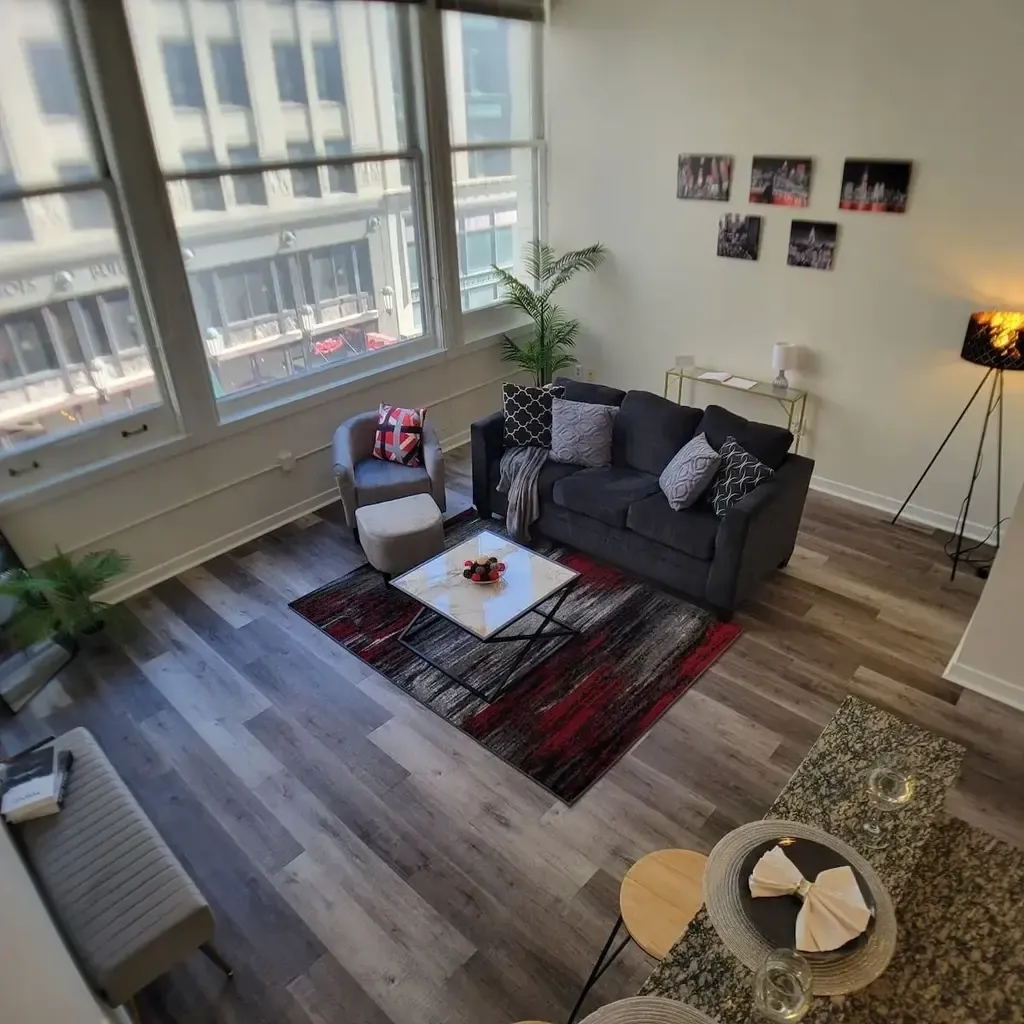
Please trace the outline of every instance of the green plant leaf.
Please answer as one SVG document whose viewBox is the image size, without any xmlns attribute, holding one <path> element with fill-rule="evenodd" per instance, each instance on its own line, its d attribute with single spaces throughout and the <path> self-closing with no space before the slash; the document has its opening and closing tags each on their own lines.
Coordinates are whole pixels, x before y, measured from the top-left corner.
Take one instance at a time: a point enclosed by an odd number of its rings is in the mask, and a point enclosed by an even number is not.
<svg viewBox="0 0 1024 1024">
<path fill-rule="evenodd" d="M 19 605 L 4 628 L 15 643 L 28 644 L 59 633 L 74 635 L 91 630 L 107 619 L 113 610 L 107 604 L 95 601 L 92 595 L 128 568 L 130 561 L 125 555 L 109 550 L 88 553 L 77 561 L 57 548 L 56 554 L 30 570 L 13 570 L 0 579 L 0 593 L 17 598 Z"/>
<path fill-rule="evenodd" d="M 599 242 L 592 246 L 565 254 L 556 261 L 553 274 L 541 294 L 543 298 L 548 298 L 578 273 L 584 271 L 594 271 L 602 264 L 607 254 L 607 250 Z"/>
<path fill-rule="evenodd" d="M 530 277 L 538 286 L 543 287 L 551 275 L 555 272 L 557 260 L 555 252 L 548 244 L 538 240 L 528 241 L 524 247 L 524 267 Z"/>
<path fill-rule="evenodd" d="M 556 371 L 574 364 L 576 360 L 567 350 L 574 346 L 581 324 L 550 299 L 555 290 L 579 272 L 596 269 L 605 258 L 606 250 L 600 243 L 558 257 L 550 246 L 540 241 L 533 241 L 524 246 L 524 268 L 542 290 L 538 291 L 501 267 L 493 266 L 494 271 L 503 289 L 505 304 L 524 312 L 534 323 L 534 333 L 530 339 L 515 343 L 506 336 L 503 342 L 503 359 L 532 374 L 539 384 L 548 383 Z"/>
</svg>

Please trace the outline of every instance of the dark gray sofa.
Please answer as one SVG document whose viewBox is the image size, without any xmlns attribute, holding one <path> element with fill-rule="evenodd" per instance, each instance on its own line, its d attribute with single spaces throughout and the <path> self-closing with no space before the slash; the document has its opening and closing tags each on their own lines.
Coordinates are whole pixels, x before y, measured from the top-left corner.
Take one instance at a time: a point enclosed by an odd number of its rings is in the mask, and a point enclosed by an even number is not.
<svg viewBox="0 0 1024 1024">
<path fill-rule="evenodd" d="M 785 565 L 793 550 L 813 468 L 813 460 L 788 452 L 793 436 L 783 428 L 752 422 L 715 405 L 703 410 L 682 406 L 646 391 L 625 391 L 559 377 L 568 400 L 619 406 L 613 437 L 611 467 L 587 469 L 548 460 L 538 477 L 541 515 L 533 530 L 539 535 L 567 545 L 681 593 L 727 618 L 777 568 Z M 717 449 L 729 435 L 776 472 L 773 478 L 749 493 L 720 520 L 703 499 L 690 509 L 673 512 L 658 485 L 659 474 L 684 443 L 701 431 Z M 471 425 L 473 501 L 482 518 L 506 514 L 506 496 L 496 491 L 503 445 L 503 416 L 500 411 Z"/>
</svg>

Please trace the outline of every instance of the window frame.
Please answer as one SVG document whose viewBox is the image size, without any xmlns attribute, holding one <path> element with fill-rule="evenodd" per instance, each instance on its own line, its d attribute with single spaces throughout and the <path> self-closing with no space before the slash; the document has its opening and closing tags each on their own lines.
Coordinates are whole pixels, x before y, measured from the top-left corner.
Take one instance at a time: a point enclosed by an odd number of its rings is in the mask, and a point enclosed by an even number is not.
<svg viewBox="0 0 1024 1024">
<path fill-rule="evenodd" d="M 72 75 L 78 87 L 79 114 L 97 160 L 95 177 L 32 189 L 0 189 L 0 199 L 23 201 L 38 196 L 102 190 L 110 204 L 114 231 L 122 250 L 127 290 L 135 304 L 138 332 L 150 357 L 161 404 L 88 425 L 0 455 L 0 509 L 20 507 L 108 479 L 138 467 L 366 388 L 371 380 L 384 380 L 467 353 L 481 337 L 482 314 L 492 316 L 490 343 L 498 343 L 498 332 L 517 326 L 500 306 L 462 313 L 452 153 L 481 148 L 481 144 L 451 145 L 441 10 L 432 5 L 399 5 L 396 14 L 404 100 L 396 111 L 406 133 L 404 148 L 386 152 L 315 153 L 306 160 L 221 161 L 216 168 L 164 170 L 160 165 L 127 14 L 127 0 L 98 4 L 85 0 L 56 0 L 62 10 Z M 317 174 L 322 199 L 329 202 L 337 173 L 350 173 L 359 180 L 359 165 L 401 161 L 401 178 L 410 200 L 400 213 L 394 287 L 412 302 L 407 225 L 414 230 L 419 277 L 417 295 L 423 334 L 400 343 L 237 395 L 217 396 L 186 266 L 189 250 L 167 242 L 179 238 L 167 186 L 214 177 L 235 179 L 244 174 L 259 175 L 266 192 L 267 173 L 310 169 Z M 545 230 L 542 160 L 546 151 L 539 112 L 537 137 L 493 146 L 534 150 L 534 207 L 539 235 Z M 204 108 L 221 99 L 201 39 L 190 39 Z M 305 99 L 282 101 L 287 106 L 321 101 L 304 41 L 299 48 Z M 121 353 L 122 317 L 111 320 L 100 292 L 95 300 L 114 359 Z M 539 60 L 533 57 L 533 94 L 537 112 L 542 95 Z M 339 53 L 344 104 L 349 101 L 343 53 Z M 250 105 L 256 100 L 246 76 Z M 172 347 L 160 342 L 175 337 Z"/>
<path fill-rule="evenodd" d="M 531 238 L 547 238 L 547 196 L 546 192 L 547 160 L 546 126 L 543 101 L 544 93 L 543 67 L 544 39 L 539 22 L 523 18 L 519 23 L 531 25 L 530 48 L 530 70 L 531 104 L 529 115 L 530 136 L 474 142 L 449 142 L 450 164 L 457 154 L 479 154 L 491 151 L 528 151 L 532 152 L 530 185 L 533 195 L 532 209 L 534 221 Z M 485 340 L 526 324 L 523 315 L 504 306 L 500 297 L 487 305 L 470 309 L 461 309 L 462 288 L 460 279 L 459 291 L 463 333 L 467 344 Z M 476 178 L 458 183 L 452 170 L 452 193 L 454 198 L 460 186 L 471 186 Z M 462 216 L 454 199 L 455 214 L 452 219 L 452 233 L 457 235 L 457 226 Z M 443 74 L 447 77 L 450 67 L 445 53 Z M 454 9 L 439 12 L 443 35 L 443 18 Z M 446 122 L 445 136 L 450 139 L 450 123 Z M 497 11 L 487 17 L 502 18 Z"/>
</svg>

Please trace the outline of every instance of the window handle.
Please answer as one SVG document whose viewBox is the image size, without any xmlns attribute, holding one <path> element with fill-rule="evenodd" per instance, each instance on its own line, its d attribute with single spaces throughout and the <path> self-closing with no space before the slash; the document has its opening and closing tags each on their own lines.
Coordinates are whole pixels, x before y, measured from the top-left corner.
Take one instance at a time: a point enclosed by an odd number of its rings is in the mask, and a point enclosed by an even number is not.
<svg viewBox="0 0 1024 1024">
<path fill-rule="evenodd" d="M 122 430 L 121 433 L 122 438 L 127 438 L 140 435 L 148 431 L 148 425 L 144 423 L 138 427 L 130 430 Z"/>
<path fill-rule="evenodd" d="M 18 468 L 9 468 L 8 473 L 10 477 L 20 477 L 39 469 L 41 464 L 34 459 L 29 466 Z"/>
</svg>

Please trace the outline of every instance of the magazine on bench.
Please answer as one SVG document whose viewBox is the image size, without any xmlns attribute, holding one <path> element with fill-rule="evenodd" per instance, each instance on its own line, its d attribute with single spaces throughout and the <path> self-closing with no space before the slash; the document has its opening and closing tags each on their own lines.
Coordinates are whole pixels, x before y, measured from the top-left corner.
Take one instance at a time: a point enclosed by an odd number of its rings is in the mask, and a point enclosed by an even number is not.
<svg viewBox="0 0 1024 1024">
<path fill-rule="evenodd" d="M 73 758 L 72 752 L 50 746 L 30 751 L 3 765 L 0 786 L 0 813 L 9 825 L 56 813 L 62 803 Z"/>
</svg>

